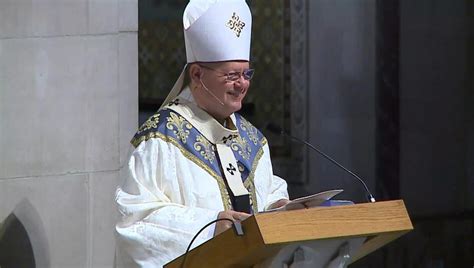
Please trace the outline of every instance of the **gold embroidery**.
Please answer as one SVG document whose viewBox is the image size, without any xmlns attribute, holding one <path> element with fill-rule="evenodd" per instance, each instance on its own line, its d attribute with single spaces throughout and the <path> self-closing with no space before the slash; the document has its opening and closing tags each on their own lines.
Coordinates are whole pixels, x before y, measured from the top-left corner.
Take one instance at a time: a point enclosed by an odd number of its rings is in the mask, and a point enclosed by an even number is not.
<svg viewBox="0 0 474 268">
<path fill-rule="evenodd" d="M 135 148 L 138 147 L 141 142 L 146 141 L 152 138 L 155 138 L 158 132 L 150 132 L 152 133 L 148 133 L 145 135 L 141 136 L 137 139 L 138 138 L 133 138 L 131 141 L 131 143 Z"/>
<path fill-rule="evenodd" d="M 233 210 L 232 202 L 229 195 L 228 196 L 226 202 L 227 200 L 226 205 L 228 208 L 228 209 Z"/>
<path fill-rule="evenodd" d="M 194 149 L 199 152 L 200 152 L 201 156 L 202 156 L 212 164 L 215 159 L 215 153 L 213 149 L 213 145 L 205 138 L 201 135 L 198 135 L 194 144 Z"/>
<path fill-rule="evenodd" d="M 245 171 L 244 166 L 240 163 L 238 163 L 238 168 L 240 173 L 241 171 L 241 173 Z"/>
<path fill-rule="evenodd" d="M 172 137 L 166 136 L 158 132 L 152 132 L 142 136 L 137 139 L 135 137 L 131 142 L 136 148 L 142 142 L 154 138 L 159 138 L 165 142 L 169 142 L 179 149 L 184 156 L 191 161 L 204 170 L 216 180 L 221 194 L 221 200 L 225 210 L 232 209 L 232 205 L 229 193 L 228 193 L 225 182 L 214 170 L 197 157 L 188 151 L 175 139 Z M 258 207 L 254 181 L 255 171 L 258 163 L 263 153 L 263 148 L 262 146 L 257 153 L 254 159 L 251 171 L 244 183 L 244 186 L 250 191 L 250 200 L 252 208 L 256 215 L 258 212 Z M 184 136 L 186 140 L 189 135 L 189 131 L 184 128 L 191 129 L 192 127 L 185 119 L 171 112 L 168 118 L 167 128 L 171 130 L 175 127 L 179 129 L 179 125 L 185 134 L 180 135 L 175 131 L 176 136 L 180 139 Z M 233 150 L 237 151 L 240 149 L 239 153 L 243 158 L 247 159 L 249 158 L 251 149 L 246 141 L 240 137 L 237 137 L 231 146 Z M 260 141 L 261 145 L 264 146 L 267 142 L 266 138 L 262 137 Z M 160 116 L 156 115 L 156 122 Z M 200 150 L 195 147 L 196 150 Z"/>
<path fill-rule="evenodd" d="M 137 134 L 139 134 L 143 132 L 153 128 L 157 128 L 158 122 L 159 122 L 159 118 L 160 114 L 155 114 L 149 118 L 138 130 Z"/>
<path fill-rule="evenodd" d="M 152 138 L 159 138 L 165 142 L 169 142 L 179 149 L 184 156 L 204 170 L 217 181 L 221 195 L 221 199 L 225 210 L 229 210 L 233 208 L 232 207 L 230 196 L 228 192 L 224 181 L 214 170 L 204 163 L 197 157 L 185 149 L 178 141 L 173 138 L 168 136 L 168 137 L 158 132 L 153 132 L 136 139 L 132 140 L 132 144 L 136 147 L 143 141 L 148 140 Z M 247 178 L 244 183 L 244 186 L 249 190 L 250 194 L 252 208 L 254 213 L 257 214 L 258 212 L 258 207 L 255 187 L 254 180 L 256 168 L 260 159 L 263 154 L 263 146 L 257 153 L 254 159 L 252 167 L 248 177 Z M 268 142 L 264 137 L 260 142 L 264 145 Z"/>
<path fill-rule="evenodd" d="M 267 141 L 265 137 L 263 137 L 260 142 L 263 147 L 265 144 L 267 144 Z"/>
<path fill-rule="evenodd" d="M 238 152 L 245 160 L 249 160 L 251 151 L 251 148 L 248 143 L 247 140 L 242 138 L 243 137 L 237 136 L 239 137 L 234 138 L 230 146 L 233 150 Z"/>
<path fill-rule="evenodd" d="M 136 147 L 143 141 L 153 138 L 158 138 L 164 141 L 164 142 L 168 142 L 172 144 L 179 149 L 182 154 L 189 160 L 204 170 L 217 181 L 221 195 L 222 203 L 224 207 L 224 210 L 228 210 L 232 209 L 229 193 L 227 192 L 226 185 L 223 179 L 211 168 L 197 157 L 191 153 L 185 148 L 175 139 L 169 136 L 166 136 L 161 133 L 157 132 L 153 132 L 143 136 L 136 140 L 133 144 Z"/>
<path fill-rule="evenodd" d="M 164 141 L 168 141 L 177 147 L 186 158 L 193 162 L 198 166 L 203 169 L 217 181 L 221 195 L 221 199 L 224 207 L 224 210 L 228 210 L 232 208 L 230 201 L 230 197 L 227 190 L 224 180 L 217 174 L 216 174 L 214 170 L 204 163 L 197 157 L 188 151 L 183 147 L 182 147 L 180 143 L 174 139 L 170 137 L 166 137 L 160 133 L 159 134 Z"/>
<path fill-rule="evenodd" d="M 239 19 L 239 17 L 234 11 L 233 14 L 231 18 L 226 24 L 226 26 L 233 30 L 237 37 L 240 37 L 241 32 L 245 25 L 245 23 Z"/>
<path fill-rule="evenodd" d="M 173 130 L 174 134 L 185 144 L 188 137 L 190 132 L 189 130 L 192 129 L 192 125 L 188 122 L 181 116 L 177 115 L 176 113 L 170 112 L 170 116 L 166 118 L 168 122 L 166 126 L 169 130 Z"/>
<path fill-rule="evenodd" d="M 258 143 L 258 134 L 257 129 L 246 120 L 242 117 L 241 118 L 241 123 L 240 125 L 243 130 L 247 132 L 249 138 L 256 146 Z"/>
</svg>

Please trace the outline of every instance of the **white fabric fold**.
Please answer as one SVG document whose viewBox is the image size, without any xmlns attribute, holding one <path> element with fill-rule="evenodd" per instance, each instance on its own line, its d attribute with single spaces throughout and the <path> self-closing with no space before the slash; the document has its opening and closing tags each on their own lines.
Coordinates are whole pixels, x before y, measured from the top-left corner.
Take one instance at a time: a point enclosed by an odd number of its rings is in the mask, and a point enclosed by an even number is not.
<svg viewBox="0 0 474 268">
<path fill-rule="evenodd" d="M 117 267 L 160 267 L 182 254 L 197 231 L 207 223 L 217 218 L 218 213 L 224 209 L 220 187 L 216 179 L 201 167 L 186 157 L 178 147 L 159 138 L 153 138 L 143 142 L 132 152 L 128 164 L 123 171 L 124 180 L 116 193 L 116 202 L 122 217 L 116 226 L 117 244 Z M 258 211 L 262 211 L 273 202 L 283 198 L 288 198 L 285 181 L 273 174 L 268 146 L 266 143 L 262 149 L 263 153 L 254 170 L 254 181 Z M 212 228 L 203 232 L 194 243 L 195 247 L 213 237 Z"/>
</svg>

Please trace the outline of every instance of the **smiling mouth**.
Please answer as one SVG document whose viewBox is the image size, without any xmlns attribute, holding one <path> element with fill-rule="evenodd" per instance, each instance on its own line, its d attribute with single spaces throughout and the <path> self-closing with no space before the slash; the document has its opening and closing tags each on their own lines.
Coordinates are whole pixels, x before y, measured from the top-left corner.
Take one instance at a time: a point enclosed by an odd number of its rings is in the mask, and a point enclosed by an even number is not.
<svg viewBox="0 0 474 268">
<path fill-rule="evenodd" d="M 239 97 L 241 94 L 241 92 L 235 91 L 232 91 L 228 92 L 228 94 L 234 97 Z"/>
</svg>

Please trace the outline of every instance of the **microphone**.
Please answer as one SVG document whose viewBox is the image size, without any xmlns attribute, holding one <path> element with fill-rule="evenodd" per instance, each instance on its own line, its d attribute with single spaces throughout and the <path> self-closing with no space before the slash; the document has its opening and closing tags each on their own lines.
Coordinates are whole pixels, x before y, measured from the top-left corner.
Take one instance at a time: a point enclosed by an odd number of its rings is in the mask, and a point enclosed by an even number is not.
<svg viewBox="0 0 474 268">
<path fill-rule="evenodd" d="M 225 104 L 214 94 L 209 90 L 203 82 L 201 78 L 200 77 L 200 81 L 203 87 L 207 92 L 209 94 L 213 97 L 223 106 L 225 106 Z"/>
<path fill-rule="evenodd" d="M 323 152 L 318 149 L 308 142 L 288 134 L 280 127 L 275 124 L 271 123 L 267 123 L 266 127 L 269 131 L 292 139 L 304 144 L 315 151 L 328 160 L 355 178 L 362 184 L 365 189 L 367 196 L 366 196 L 369 202 L 376 202 L 375 198 L 373 196 L 364 181 L 358 176 L 343 166 Z"/>
<path fill-rule="evenodd" d="M 185 253 L 184 254 L 183 260 L 180 267 L 183 268 L 185 267 L 185 264 L 188 253 L 190 250 L 191 246 L 200 233 L 204 230 L 209 226 L 214 223 L 225 220 L 231 222 L 238 237 L 239 236 L 243 236 L 244 232 L 240 221 L 234 221 L 228 218 L 219 218 L 221 219 L 216 219 L 209 222 L 204 226 L 195 234 L 190 243 L 189 243 Z"/>
</svg>

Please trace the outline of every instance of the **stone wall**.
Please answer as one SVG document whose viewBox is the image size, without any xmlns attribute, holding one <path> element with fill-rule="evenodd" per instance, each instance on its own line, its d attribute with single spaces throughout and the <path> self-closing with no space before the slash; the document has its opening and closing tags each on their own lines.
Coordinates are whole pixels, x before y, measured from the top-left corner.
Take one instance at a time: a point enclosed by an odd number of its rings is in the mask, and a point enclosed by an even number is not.
<svg viewBox="0 0 474 268">
<path fill-rule="evenodd" d="M 22 0 L 0 1 L 0 147 L 2 152 L 0 156 L 0 223 L 13 213 L 25 227 L 32 245 L 37 267 L 109 267 L 113 265 L 114 251 L 113 229 L 117 214 L 114 204 L 114 193 L 118 180 L 118 174 L 127 154 L 128 142 L 137 126 L 138 110 L 137 19 L 137 0 L 46 0 L 42 1 Z"/>
<path fill-rule="evenodd" d="M 308 102 L 308 119 L 309 141 L 324 152 L 364 179 L 374 193 L 375 186 L 375 95 L 375 1 L 309 1 L 308 42 L 309 55 L 308 60 L 309 85 Z M 309 152 L 309 183 L 306 187 L 308 192 L 312 193 L 330 189 L 344 189 L 345 192 L 337 197 L 362 202 L 366 201 L 364 187 L 353 178 L 335 165 L 314 152 Z"/>
</svg>

